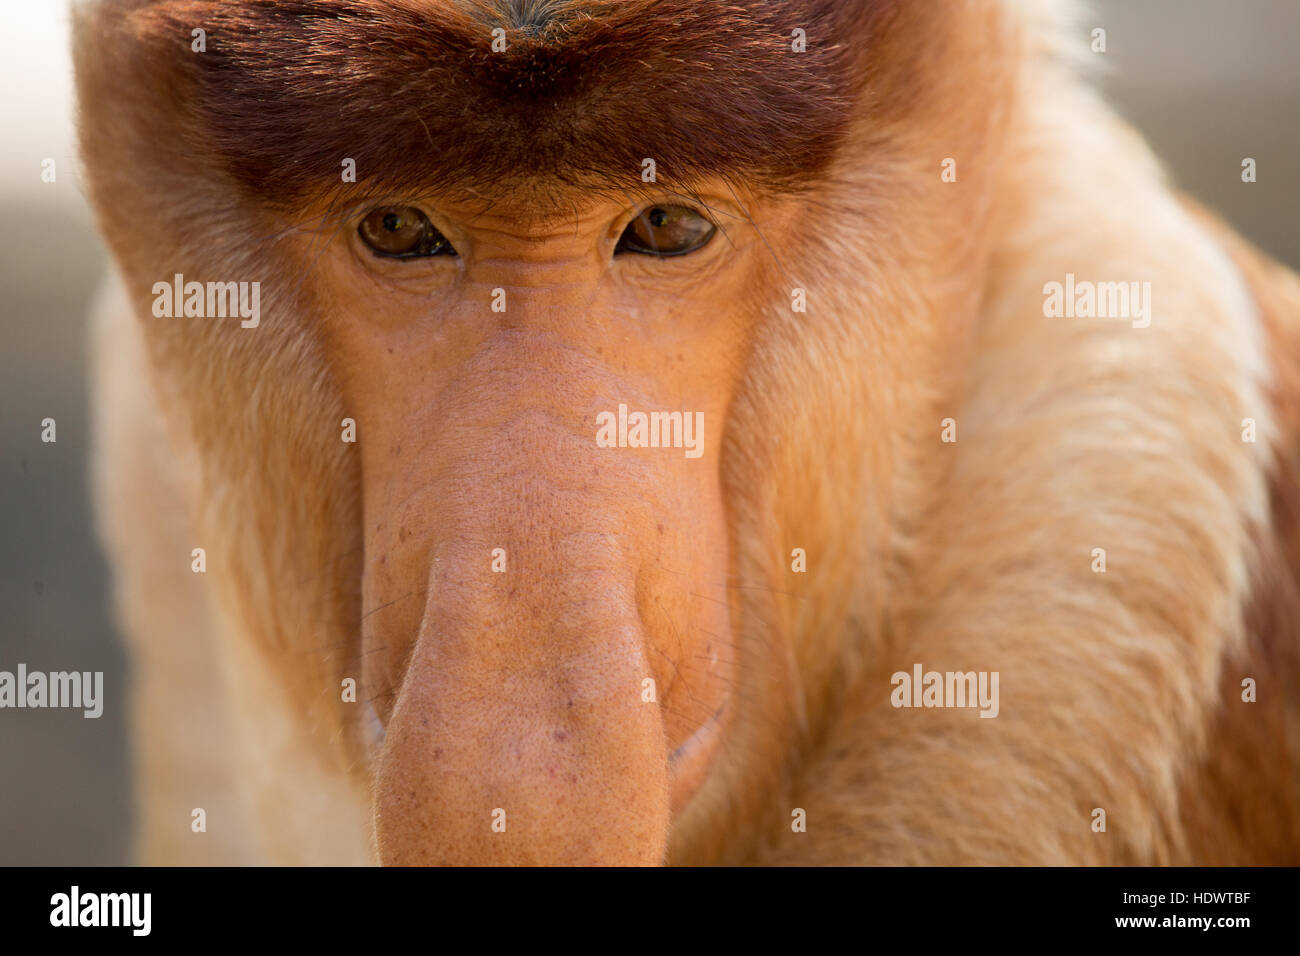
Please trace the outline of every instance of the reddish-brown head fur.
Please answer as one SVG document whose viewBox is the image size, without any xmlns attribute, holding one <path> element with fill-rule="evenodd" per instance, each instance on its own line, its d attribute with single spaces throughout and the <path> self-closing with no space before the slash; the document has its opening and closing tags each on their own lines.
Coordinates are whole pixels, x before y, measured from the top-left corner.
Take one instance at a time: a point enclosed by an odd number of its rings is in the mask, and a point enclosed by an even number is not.
<svg viewBox="0 0 1300 956">
<path fill-rule="evenodd" d="M 847 130 L 870 11 L 878 6 L 804 0 L 745 4 L 691 0 L 581 0 L 547 3 L 300 2 L 213 3 L 198 0 L 147 7 L 129 21 L 158 59 L 177 65 L 193 111 L 202 121 L 194 132 L 249 192 L 278 203 L 334 189 L 342 156 L 357 160 L 359 188 L 481 192 L 524 187 L 625 189 L 644 158 L 654 157 L 666 180 L 682 182 L 718 175 L 785 185 L 816 178 Z M 168 53 L 193 24 L 202 24 L 209 34 L 207 55 L 177 59 Z M 794 26 L 810 37 L 807 53 L 791 55 Z"/>
</svg>

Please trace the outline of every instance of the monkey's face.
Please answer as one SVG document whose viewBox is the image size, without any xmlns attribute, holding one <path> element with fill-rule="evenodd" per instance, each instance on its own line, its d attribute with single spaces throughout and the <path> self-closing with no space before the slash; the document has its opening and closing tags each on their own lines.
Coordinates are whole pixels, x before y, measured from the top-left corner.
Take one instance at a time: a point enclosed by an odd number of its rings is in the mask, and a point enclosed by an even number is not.
<svg viewBox="0 0 1300 956">
<path fill-rule="evenodd" d="M 518 5 L 405 0 L 297 5 L 123 0 L 96 8 L 77 32 L 82 135 L 100 220 L 138 311 L 160 405 L 176 443 L 195 461 L 191 499 L 222 615 L 265 653 L 323 739 L 353 741 L 353 762 L 374 792 L 380 858 L 397 862 L 658 862 L 684 835 L 723 846 L 730 817 L 769 811 L 796 742 L 817 728 L 854 631 L 874 624 L 888 583 L 889 515 L 904 492 L 919 501 L 928 459 L 914 450 L 943 416 L 949 354 L 977 297 L 987 118 L 981 84 L 965 79 L 930 93 L 918 77 L 984 77 L 985 39 L 957 16 L 906 5 L 678 0 L 549 5 L 545 28 L 515 23 Z M 261 323 L 155 316 L 149 289 L 179 273 L 196 281 L 261 281 Z M 950 153 L 967 156 L 962 191 L 944 190 L 929 166 Z M 870 89 L 870 122 L 852 128 L 853 103 Z M 213 41 L 203 53 L 176 42 L 200 26 Z M 357 702 L 336 700 L 347 679 L 357 679 Z M 791 23 L 818 43 L 792 42 Z"/>
<path fill-rule="evenodd" d="M 721 461 L 727 418 L 764 296 L 771 298 L 769 257 L 735 195 L 715 189 L 628 203 L 609 199 L 549 210 L 428 202 L 369 204 L 316 249 L 317 298 L 328 303 L 322 335 L 359 437 L 364 533 L 363 683 L 386 730 L 379 773 L 378 832 L 385 857 L 394 861 L 519 859 L 654 861 L 662 854 L 669 807 L 682 807 L 704 779 L 726 731 L 735 676 L 732 572 Z M 495 809 L 505 811 L 505 833 L 490 826 Z"/>
</svg>

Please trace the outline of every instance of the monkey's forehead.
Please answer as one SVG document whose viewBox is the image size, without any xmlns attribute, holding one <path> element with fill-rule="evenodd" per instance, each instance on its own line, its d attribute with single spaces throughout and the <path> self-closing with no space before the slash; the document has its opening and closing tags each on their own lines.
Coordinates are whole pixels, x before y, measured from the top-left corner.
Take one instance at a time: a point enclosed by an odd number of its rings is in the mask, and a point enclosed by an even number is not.
<svg viewBox="0 0 1300 956">
<path fill-rule="evenodd" d="M 128 17 L 133 43 L 146 44 L 155 64 L 167 64 L 193 129 L 249 190 L 270 197 L 306 197 L 337 185 L 341 160 L 355 159 L 357 183 L 381 189 L 499 188 L 528 181 L 589 188 L 639 182 L 650 158 L 659 178 L 675 183 L 717 175 L 786 186 L 816 175 L 829 161 L 844 133 L 854 88 L 854 52 L 874 3 L 856 0 L 287 0 L 165 0 L 140 6 Z M 205 52 L 190 51 L 193 30 L 205 30 Z"/>
</svg>

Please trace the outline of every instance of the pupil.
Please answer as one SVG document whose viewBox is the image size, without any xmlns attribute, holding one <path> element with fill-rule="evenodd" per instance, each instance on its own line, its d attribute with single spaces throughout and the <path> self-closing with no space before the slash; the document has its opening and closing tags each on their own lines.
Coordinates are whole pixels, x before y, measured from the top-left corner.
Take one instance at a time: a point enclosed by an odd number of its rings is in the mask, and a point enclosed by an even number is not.
<svg viewBox="0 0 1300 956">
<path fill-rule="evenodd" d="M 384 216 L 383 221 L 383 225 L 385 229 L 391 232 L 396 232 L 401 228 L 402 224 L 401 218 L 396 213 L 389 213 Z"/>
<path fill-rule="evenodd" d="M 652 226 L 657 228 L 665 225 L 668 221 L 669 217 L 667 212 L 660 208 L 655 208 L 649 214 L 648 219 Z"/>
</svg>

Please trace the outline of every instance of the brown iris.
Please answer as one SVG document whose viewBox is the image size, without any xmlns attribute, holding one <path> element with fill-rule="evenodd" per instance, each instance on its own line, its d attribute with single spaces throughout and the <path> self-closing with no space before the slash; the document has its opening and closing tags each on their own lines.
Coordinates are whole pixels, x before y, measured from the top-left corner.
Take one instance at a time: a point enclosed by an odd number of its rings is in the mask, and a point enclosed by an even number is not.
<svg viewBox="0 0 1300 956">
<path fill-rule="evenodd" d="M 616 254 L 628 252 L 665 257 L 684 255 L 703 247 L 713 236 L 717 228 L 713 223 L 688 207 L 672 205 L 658 205 L 646 209 L 631 221 L 623 233 L 615 250 Z"/>
<path fill-rule="evenodd" d="M 416 258 L 443 255 L 455 256 L 456 252 L 448 240 L 433 225 L 423 212 L 413 206 L 382 206 L 371 210 L 360 223 L 358 231 L 363 241 L 379 256 L 394 258 Z"/>
</svg>

